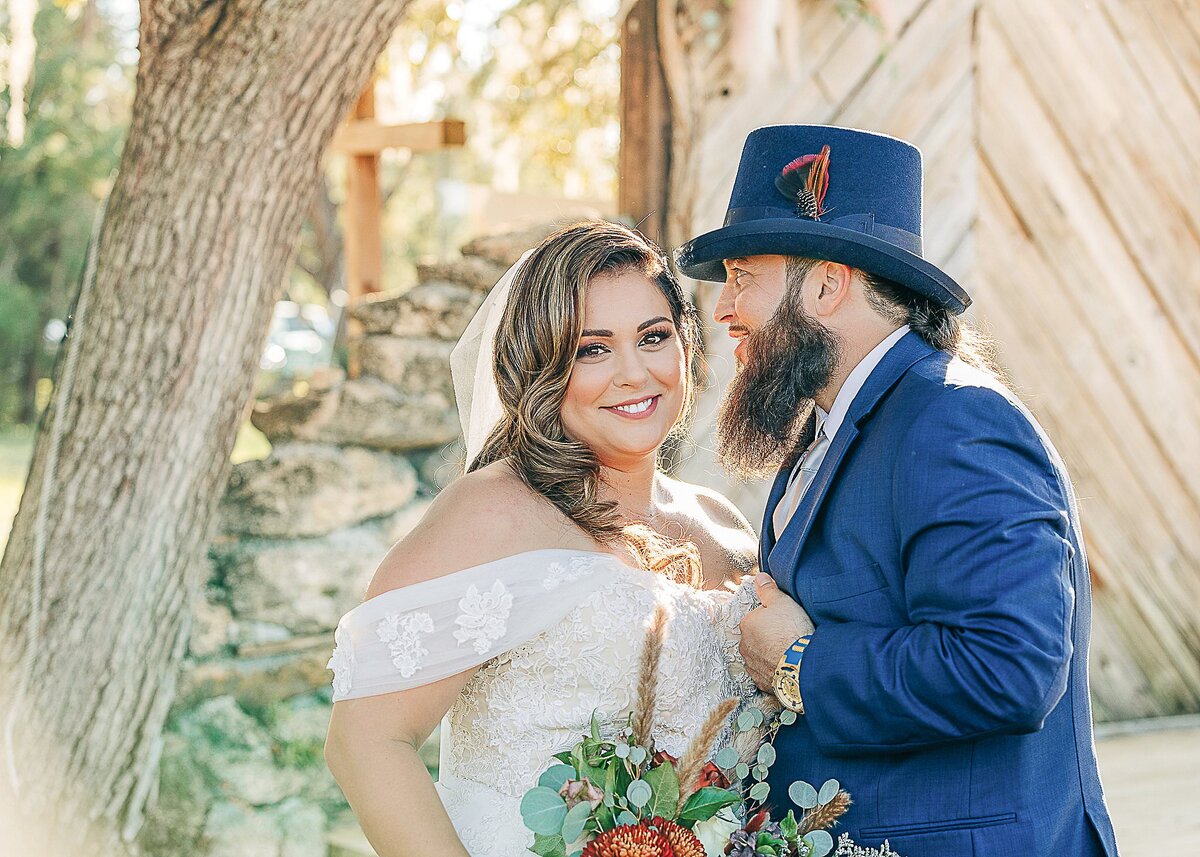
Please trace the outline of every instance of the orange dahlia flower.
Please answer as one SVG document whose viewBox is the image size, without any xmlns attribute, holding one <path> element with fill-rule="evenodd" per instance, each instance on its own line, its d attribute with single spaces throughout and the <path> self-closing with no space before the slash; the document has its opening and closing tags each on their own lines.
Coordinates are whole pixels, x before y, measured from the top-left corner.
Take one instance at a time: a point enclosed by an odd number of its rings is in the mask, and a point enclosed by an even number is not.
<svg viewBox="0 0 1200 857">
<path fill-rule="evenodd" d="M 706 857 L 706 852 L 702 842 L 692 831 L 673 822 L 656 816 L 651 821 L 651 825 L 655 828 L 667 839 L 676 857 Z"/>
<path fill-rule="evenodd" d="M 668 838 L 662 833 L 643 824 L 635 825 L 623 825 L 602 833 L 584 847 L 581 857 L 675 857 L 675 853 Z"/>
</svg>

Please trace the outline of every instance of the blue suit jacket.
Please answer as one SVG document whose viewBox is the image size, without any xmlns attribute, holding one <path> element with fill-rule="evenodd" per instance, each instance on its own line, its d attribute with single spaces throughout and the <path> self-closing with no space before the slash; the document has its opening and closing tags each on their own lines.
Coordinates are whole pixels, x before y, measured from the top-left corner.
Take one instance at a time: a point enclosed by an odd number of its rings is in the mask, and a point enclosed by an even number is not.
<svg viewBox="0 0 1200 857">
<path fill-rule="evenodd" d="M 885 838 L 905 857 L 987 857 L 1003 855 L 1116 855 L 1116 847 L 1095 762 L 1087 673 L 1090 614 L 1089 577 L 1073 492 L 1062 461 L 1036 421 L 996 379 L 930 347 L 910 332 L 887 353 L 855 398 L 797 512 L 775 542 L 770 517 L 786 486 L 786 468 L 775 481 L 764 521 L 760 565 L 807 610 L 817 627 L 799 673 L 807 713 L 777 736 L 778 759 L 769 779 L 777 805 L 786 805 L 786 787 L 798 778 L 815 784 L 836 777 L 855 803 L 834 833 L 849 832 L 860 844 L 878 846 Z"/>
</svg>

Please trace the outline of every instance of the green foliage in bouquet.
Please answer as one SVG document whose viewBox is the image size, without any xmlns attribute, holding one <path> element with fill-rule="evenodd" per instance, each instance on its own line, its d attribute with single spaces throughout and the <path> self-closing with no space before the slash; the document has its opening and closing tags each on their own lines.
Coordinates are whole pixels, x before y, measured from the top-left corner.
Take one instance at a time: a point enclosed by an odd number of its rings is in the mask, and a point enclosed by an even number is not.
<svg viewBox="0 0 1200 857">
<path fill-rule="evenodd" d="M 715 857 L 899 857 L 884 844 L 882 852 L 858 847 L 844 834 L 836 844 L 830 831 L 852 802 L 837 780 L 829 779 L 819 789 L 801 780 L 790 784 L 786 794 L 795 807 L 779 822 L 772 821 L 767 803 L 772 791 L 766 779 L 778 756 L 772 743 L 780 728 L 796 723 L 796 713 L 784 709 L 769 717 L 756 707 L 745 708 L 733 725 L 738 734 L 762 730 L 763 738 L 753 754 L 741 754 L 732 746 L 709 755 L 739 701 L 727 699 L 713 711 L 680 759 L 654 747 L 652 735 L 657 680 L 666 622 L 665 612 L 659 607 L 648 634 L 639 675 L 640 697 L 626 724 L 612 738 L 604 738 L 595 712 L 588 733 L 573 747 L 554 756 L 556 762 L 523 797 L 520 807 L 525 824 L 536 836 L 531 851 L 543 857 Z"/>
</svg>

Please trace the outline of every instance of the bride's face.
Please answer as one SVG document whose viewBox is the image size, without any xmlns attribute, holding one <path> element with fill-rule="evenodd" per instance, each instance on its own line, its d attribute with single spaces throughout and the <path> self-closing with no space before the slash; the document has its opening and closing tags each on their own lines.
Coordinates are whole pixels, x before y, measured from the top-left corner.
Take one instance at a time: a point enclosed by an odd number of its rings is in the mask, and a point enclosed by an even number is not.
<svg viewBox="0 0 1200 857">
<path fill-rule="evenodd" d="M 636 269 L 593 277 L 585 296 L 583 333 L 580 339 L 561 414 L 567 434 L 590 447 L 604 464 L 616 467 L 633 466 L 648 456 L 653 456 L 680 417 L 685 402 L 685 355 L 667 300 L 655 283 Z"/>
</svg>

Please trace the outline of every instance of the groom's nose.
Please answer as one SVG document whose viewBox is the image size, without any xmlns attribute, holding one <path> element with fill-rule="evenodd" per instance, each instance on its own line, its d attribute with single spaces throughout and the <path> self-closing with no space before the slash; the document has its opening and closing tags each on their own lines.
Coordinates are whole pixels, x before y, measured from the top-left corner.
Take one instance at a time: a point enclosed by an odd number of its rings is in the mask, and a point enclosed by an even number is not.
<svg viewBox="0 0 1200 857">
<path fill-rule="evenodd" d="M 732 279 L 728 278 L 724 283 L 713 310 L 713 318 L 718 324 L 731 325 L 737 317 L 734 310 L 734 290 L 732 286 Z"/>
</svg>

